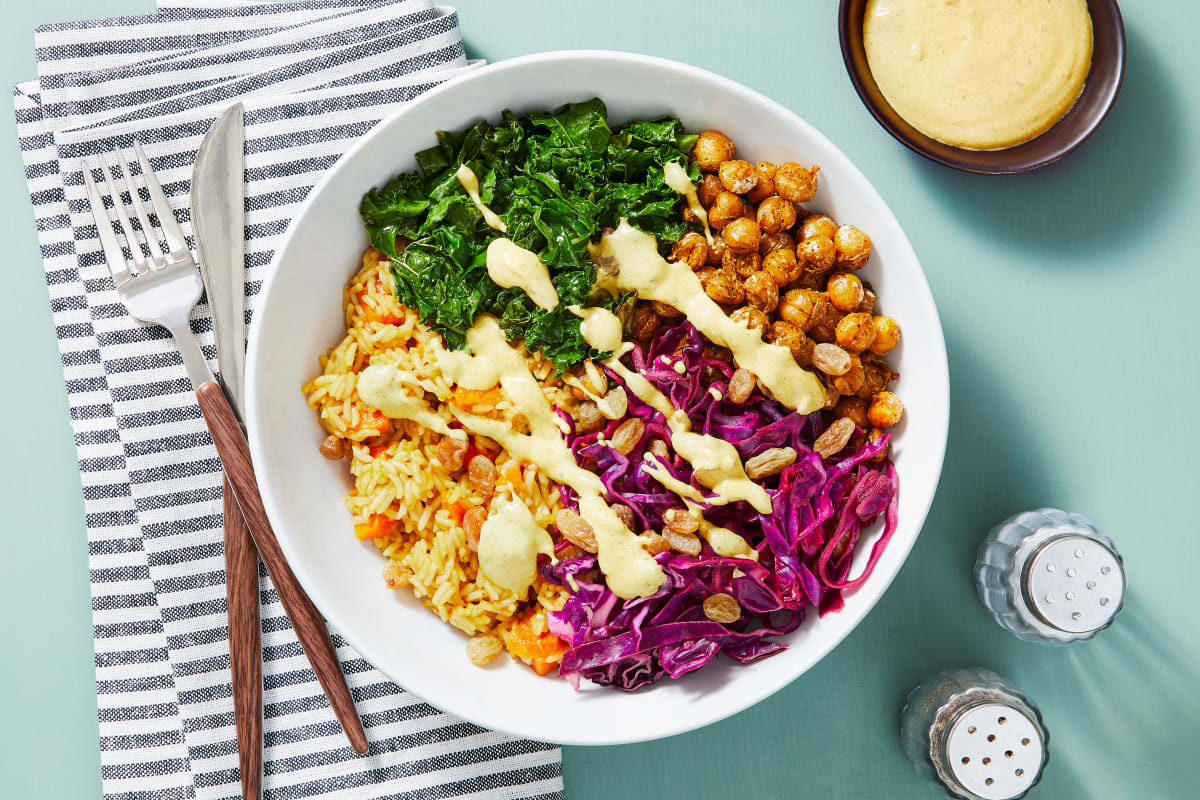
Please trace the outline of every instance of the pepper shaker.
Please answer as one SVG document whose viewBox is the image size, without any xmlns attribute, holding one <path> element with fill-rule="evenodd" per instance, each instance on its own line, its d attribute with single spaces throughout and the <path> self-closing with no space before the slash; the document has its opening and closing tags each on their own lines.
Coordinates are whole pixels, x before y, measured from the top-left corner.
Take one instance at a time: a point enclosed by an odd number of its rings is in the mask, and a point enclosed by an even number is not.
<svg viewBox="0 0 1200 800">
<path fill-rule="evenodd" d="M 985 668 L 948 669 L 929 677 L 911 692 L 901 715 L 901 737 L 906 753 L 926 780 L 960 800 L 1015 800 L 1025 795 L 1040 779 L 1049 755 L 1049 736 L 1037 707 L 1014 685 Z"/>
<path fill-rule="evenodd" d="M 1110 625 L 1124 604 L 1126 578 L 1121 557 L 1113 541 L 1083 515 L 1045 508 L 1013 515 L 992 529 L 980 547 L 975 568 L 976 584 L 980 598 L 998 624 L 1026 641 L 1059 646 L 1091 638 Z"/>
</svg>

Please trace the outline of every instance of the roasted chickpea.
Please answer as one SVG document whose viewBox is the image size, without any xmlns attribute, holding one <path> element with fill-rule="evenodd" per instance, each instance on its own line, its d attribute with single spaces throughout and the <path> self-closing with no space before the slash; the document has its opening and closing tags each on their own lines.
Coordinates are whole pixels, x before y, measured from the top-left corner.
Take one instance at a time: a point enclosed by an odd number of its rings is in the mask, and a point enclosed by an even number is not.
<svg viewBox="0 0 1200 800">
<path fill-rule="evenodd" d="M 875 428 L 888 428 L 897 424 L 902 418 L 904 411 L 903 404 L 895 394 L 883 390 L 873 395 L 868 411 L 868 419 Z"/>
<path fill-rule="evenodd" d="M 652 301 L 651 307 L 654 312 L 660 319 L 667 320 L 675 320 L 683 317 L 683 313 L 678 310 L 669 304 L 658 301 Z"/>
<path fill-rule="evenodd" d="M 756 221 L 757 213 L 757 206 L 750 202 L 744 200 L 742 216 L 743 217 L 752 221 Z"/>
<path fill-rule="evenodd" d="M 701 223 L 700 218 L 685 201 L 684 203 L 681 203 L 680 212 L 681 217 L 686 223 L 699 225 Z"/>
<path fill-rule="evenodd" d="M 815 316 L 814 321 L 807 331 L 814 341 L 822 343 L 836 343 L 836 329 L 844 314 L 832 306 L 826 297 L 826 303 L 818 309 L 819 316 Z"/>
<path fill-rule="evenodd" d="M 875 316 L 872 320 L 875 331 L 875 337 L 869 349 L 877 355 L 886 354 L 898 344 L 901 334 L 900 327 L 894 319 L 888 316 Z"/>
<path fill-rule="evenodd" d="M 793 236 L 786 232 L 781 232 L 775 233 L 763 233 L 760 242 L 760 254 L 764 256 L 771 252 L 782 249 L 790 250 L 794 252 L 795 248 L 795 241 Z"/>
<path fill-rule="evenodd" d="M 733 271 L 740 277 L 747 277 L 761 269 L 761 258 L 756 250 L 748 252 L 738 252 L 727 246 L 722 259 L 722 268 Z"/>
<path fill-rule="evenodd" d="M 840 272 L 830 276 L 827 282 L 826 287 L 831 303 L 839 310 L 845 312 L 852 312 L 856 310 L 864 298 L 864 291 L 861 280 L 857 276 L 850 273 Z"/>
<path fill-rule="evenodd" d="M 747 302 L 754 307 L 767 314 L 771 312 L 777 307 L 779 300 L 779 292 L 777 282 L 765 271 L 760 271 L 747 276 L 743 282 Z"/>
<path fill-rule="evenodd" d="M 783 199 L 792 202 L 803 203 L 812 200 L 817 190 L 817 174 L 820 168 L 815 166 L 808 170 L 794 162 L 788 162 L 778 167 L 774 177 L 777 194 Z"/>
<path fill-rule="evenodd" d="M 630 335 L 637 340 L 648 340 L 660 326 L 662 322 L 649 303 L 639 303 L 634 309 L 630 318 Z"/>
<path fill-rule="evenodd" d="M 708 217 L 710 225 L 718 230 L 722 229 L 735 220 L 742 217 L 744 209 L 743 200 L 737 195 L 726 191 L 719 194 L 708 211 Z"/>
<path fill-rule="evenodd" d="M 855 312 L 846 314 L 839 322 L 836 329 L 836 338 L 839 345 L 848 351 L 858 353 L 870 347 L 874 341 L 876 333 L 872 318 L 866 314 Z"/>
<path fill-rule="evenodd" d="M 745 194 L 757 185 L 758 177 L 754 166 L 745 160 L 727 160 L 721 164 L 718 171 L 719 179 L 726 190 L 738 194 Z"/>
<path fill-rule="evenodd" d="M 759 309 L 751 305 L 747 305 L 736 309 L 730 314 L 730 319 L 743 325 L 751 329 L 757 330 L 761 333 L 766 331 L 768 327 L 769 321 L 765 313 Z"/>
<path fill-rule="evenodd" d="M 866 401 L 857 397 L 842 397 L 832 411 L 835 417 L 842 418 L 849 418 L 859 428 L 865 429 L 869 427 Z"/>
<path fill-rule="evenodd" d="M 777 308 L 779 317 L 804 331 L 808 330 L 816 320 L 823 316 L 823 307 L 829 305 L 828 297 L 823 293 L 812 290 L 795 289 L 787 292 L 781 300 Z"/>
<path fill-rule="evenodd" d="M 824 236 L 832 240 L 836 233 L 837 226 L 834 220 L 827 215 L 819 214 L 813 214 L 807 216 L 802 220 L 799 235 L 801 239 L 809 238 L 815 236 Z"/>
<path fill-rule="evenodd" d="M 788 348 L 796 362 L 801 366 L 806 368 L 812 365 L 812 355 L 815 344 L 796 326 L 781 319 L 771 323 L 766 335 L 768 342 Z"/>
<path fill-rule="evenodd" d="M 344 440 L 334 435 L 328 435 L 322 442 L 319 448 L 319 452 L 324 458 L 334 461 L 340 460 L 345 457 L 347 451 L 345 445 Z"/>
<path fill-rule="evenodd" d="M 768 161 L 759 161 L 754 165 L 758 180 L 756 186 L 746 194 L 749 202 L 758 203 L 775 194 L 774 175 L 777 169 L 776 165 Z"/>
<path fill-rule="evenodd" d="M 778 286 L 782 288 L 798 278 L 802 268 L 791 249 L 780 249 L 769 252 L 762 260 L 762 269 L 769 274 Z"/>
<path fill-rule="evenodd" d="M 696 188 L 698 200 L 706 209 L 710 207 L 724 188 L 719 178 L 713 174 L 704 174 L 701 178 Z"/>
<path fill-rule="evenodd" d="M 893 372 L 882 357 L 867 352 L 862 354 L 865 380 L 863 387 L 857 394 L 867 400 L 876 393 L 885 390 L 888 385 L 899 377 L 898 373 Z"/>
<path fill-rule="evenodd" d="M 830 381 L 841 396 L 853 395 L 863 386 L 865 379 L 863 365 L 858 355 L 851 355 L 851 367 L 845 374 L 838 376 L 831 376 Z"/>
<path fill-rule="evenodd" d="M 761 233 L 758 224 L 754 221 L 743 217 L 732 221 L 722 230 L 722 237 L 726 243 L 727 249 L 741 253 L 752 252 L 757 255 Z"/>
<path fill-rule="evenodd" d="M 828 270 L 835 264 L 836 252 L 833 240 L 823 235 L 817 235 L 805 238 L 798 244 L 796 249 L 798 260 L 804 265 L 806 270 L 819 274 Z"/>
<path fill-rule="evenodd" d="M 825 377 L 825 386 L 826 402 L 823 408 L 827 411 L 831 411 L 840 399 L 840 395 L 836 388 L 832 385 L 832 378 Z"/>
<path fill-rule="evenodd" d="M 736 273 L 723 267 L 719 269 L 705 269 L 698 272 L 702 285 L 709 297 L 718 303 L 733 305 L 740 304 L 744 299 L 744 288 Z"/>
<path fill-rule="evenodd" d="M 672 246 L 671 260 L 686 263 L 691 269 L 696 270 L 704 266 L 708 258 L 708 244 L 706 238 L 701 234 L 693 231 L 685 234 Z"/>
<path fill-rule="evenodd" d="M 714 267 L 719 266 L 723 263 L 723 258 L 727 248 L 726 247 L 724 240 L 721 236 L 715 236 L 710 244 L 708 244 L 707 264 Z"/>
<path fill-rule="evenodd" d="M 856 310 L 863 313 L 873 314 L 877 298 L 876 294 L 866 281 L 863 282 L 864 290 L 864 298 L 862 302 Z"/>
<path fill-rule="evenodd" d="M 867 263 L 871 250 L 871 241 L 865 233 L 853 225 L 843 225 L 838 228 L 834 241 L 837 253 L 835 264 L 839 269 L 853 270 L 860 268 Z"/>
<path fill-rule="evenodd" d="M 791 229 L 795 225 L 796 217 L 795 205 L 776 196 L 765 198 L 759 205 L 757 211 L 757 221 L 761 230 L 770 233 L 777 233 Z"/>
<path fill-rule="evenodd" d="M 698 137 L 691 154 L 702 171 L 712 173 L 717 171 L 722 163 L 733 158 L 735 149 L 731 140 L 721 132 L 711 130 L 702 132 Z"/>
</svg>

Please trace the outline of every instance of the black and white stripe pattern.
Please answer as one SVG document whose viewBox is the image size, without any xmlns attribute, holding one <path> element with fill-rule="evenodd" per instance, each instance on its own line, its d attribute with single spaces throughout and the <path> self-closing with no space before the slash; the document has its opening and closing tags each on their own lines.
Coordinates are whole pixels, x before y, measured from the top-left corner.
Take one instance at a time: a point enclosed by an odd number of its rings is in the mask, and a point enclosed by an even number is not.
<svg viewBox="0 0 1200 800">
<path fill-rule="evenodd" d="M 164 331 L 131 320 L 115 294 L 82 193 L 80 160 L 140 140 L 189 234 L 188 186 L 194 152 L 211 121 L 236 97 L 247 106 L 247 308 L 251 312 L 274 248 L 305 193 L 349 145 L 396 105 L 475 65 L 465 59 L 454 13 L 423 0 L 371 4 L 331 0 L 237 4 L 215 0 L 177 0 L 153 15 L 50 26 L 36 32 L 40 79 L 14 88 L 14 104 L 61 354 L 84 487 L 93 598 L 104 790 L 107 798 L 230 798 L 239 795 L 224 602 L 219 465 L 176 349 Z M 350 751 L 264 574 L 262 589 L 265 702 L 265 786 L 268 798 L 563 797 L 559 749 L 486 731 L 436 710 L 389 681 L 332 634 L 373 747 L 366 758 Z M 208 310 L 201 305 L 191 320 L 210 359 L 215 358 Z"/>
</svg>

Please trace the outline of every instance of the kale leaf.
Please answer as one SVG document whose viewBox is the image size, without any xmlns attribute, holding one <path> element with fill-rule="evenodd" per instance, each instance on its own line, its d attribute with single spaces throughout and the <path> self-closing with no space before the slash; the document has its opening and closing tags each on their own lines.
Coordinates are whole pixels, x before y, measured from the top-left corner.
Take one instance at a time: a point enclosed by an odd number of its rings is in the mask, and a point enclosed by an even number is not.
<svg viewBox="0 0 1200 800">
<path fill-rule="evenodd" d="M 373 187 L 363 198 L 359 209 L 372 245 L 390 257 L 399 302 L 417 311 L 424 322 L 442 333 L 451 348 L 463 348 L 466 332 L 480 313 L 495 313 L 509 341 L 523 341 L 530 351 L 542 350 L 559 371 L 599 354 L 582 339 L 579 320 L 565 308 L 569 305 L 600 305 L 614 310 L 624 299 L 592 291 L 596 272 L 586 246 L 622 219 L 657 237 L 663 251 L 694 226 L 684 222 L 679 213 L 680 197 L 664 182 L 663 163 L 676 161 L 698 179 L 698 168 L 685 156 L 696 142 L 677 119 L 635 120 L 613 130 L 603 101 L 595 98 L 546 112 L 538 111 L 519 117 L 506 109 L 496 125 L 483 120 L 463 131 L 437 133 L 438 144 L 415 155 L 420 172 L 400 174 L 381 189 Z M 536 254 L 546 264 L 561 304 L 549 312 L 538 307 L 519 289 L 498 287 L 487 274 L 485 254 L 489 242 L 503 235 Z M 479 177 L 481 197 L 509 228 L 504 235 L 488 226 L 461 186 L 455 172 L 464 163 Z"/>
</svg>

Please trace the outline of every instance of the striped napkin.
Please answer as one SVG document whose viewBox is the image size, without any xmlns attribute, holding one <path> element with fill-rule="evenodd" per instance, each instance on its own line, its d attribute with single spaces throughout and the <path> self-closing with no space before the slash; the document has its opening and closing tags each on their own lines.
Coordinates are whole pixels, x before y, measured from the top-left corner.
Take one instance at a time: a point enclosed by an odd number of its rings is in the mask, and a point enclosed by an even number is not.
<svg viewBox="0 0 1200 800">
<path fill-rule="evenodd" d="M 13 89 L 18 131 L 56 326 L 84 490 L 93 608 L 103 787 L 106 799 L 235 798 L 239 792 L 225 609 L 219 463 L 177 351 L 165 331 L 130 319 L 114 292 L 82 191 L 81 159 L 141 141 L 189 236 L 189 184 L 194 154 L 207 127 L 236 98 L 246 105 L 247 309 L 251 314 L 274 249 L 305 194 L 351 144 L 398 104 L 479 64 L 466 60 L 454 11 L 426 0 L 261 2 L 170 0 L 151 15 L 47 26 L 36 31 L 38 78 Z M 560 752 L 556 747 L 487 731 L 437 710 L 391 682 L 331 631 L 372 747 L 367 757 L 352 753 L 308 665 L 265 572 L 261 584 L 265 697 L 265 793 L 267 798 L 563 797 Z M 201 304 L 191 318 L 211 363 L 216 361 L 209 311 Z"/>
</svg>

